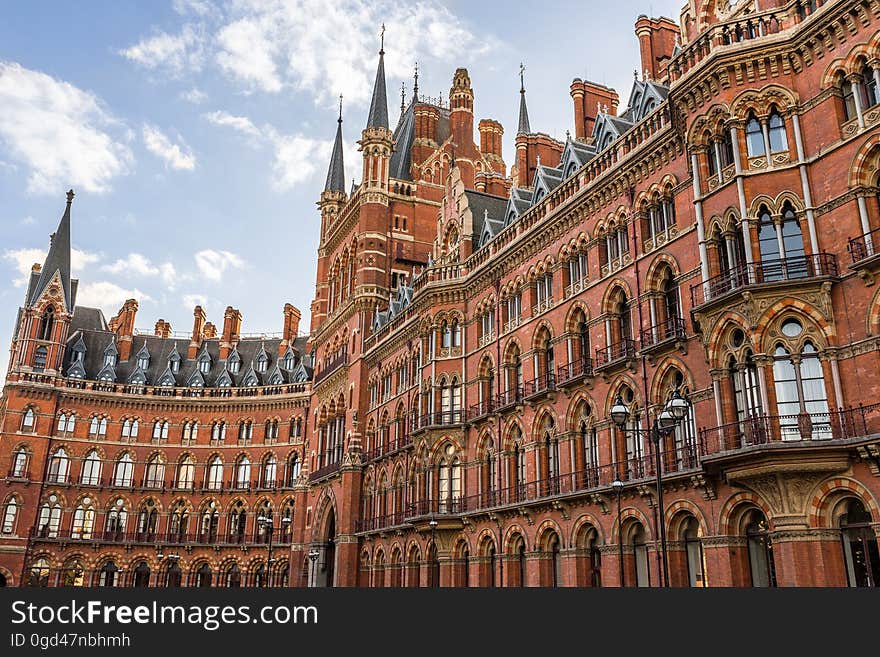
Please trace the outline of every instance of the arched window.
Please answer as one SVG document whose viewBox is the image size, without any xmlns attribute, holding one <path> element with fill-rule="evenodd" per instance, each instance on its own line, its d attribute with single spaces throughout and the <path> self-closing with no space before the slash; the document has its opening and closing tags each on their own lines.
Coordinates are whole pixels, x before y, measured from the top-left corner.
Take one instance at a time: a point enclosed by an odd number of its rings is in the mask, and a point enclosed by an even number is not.
<svg viewBox="0 0 880 657">
<path fill-rule="evenodd" d="M 52 335 L 54 324 L 54 307 L 50 305 L 46 309 L 41 318 L 37 338 L 44 341 L 49 341 L 52 339 Z"/>
<path fill-rule="evenodd" d="M 61 507 L 54 495 L 50 495 L 49 500 L 40 507 L 40 511 L 38 523 L 40 536 L 43 537 L 53 538 L 57 537 L 61 521 L 62 511 Z"/>
<path fill-rule="evenodd" d="M 217 421 L 212 424 L 212 428 L 211 437 L 212 444 L 217 444 L 225 442 L 226 430 L 226 425 L 224 421 Z"/>
<path fill-rule="evenodd" d="M 219 522 L 219 512 L 215 502 L 211 500 L 204 508 L 201 515 L 200 538 L 202 542 L 212 543 L 216 541 Z"/>
<path fill-rule="evenodd" d="M 262 485 L 266 488 L 275 488 L 277 475 L 277 459 L 272 453 L 263 460 L 262 475 Z"/>
<path fill-rule="evenodd" d="M 239 588 L 241 585 L 241 572 L 237 563 L 233 563 L 226 572 L 225 586 L 229 588 Z"/>
<path fill-rule="evenodd" d="M 27 470 L 28 462 L 28 452 L 26 446 L 21 446 L 14 451 L 12 459 L 12 466 L 10 470 L 10 476 L 15 477 L 24 477 L 28 476 Z"/>
<path fill-rule="evenodd" d="M 843 107 L 845 120 L 849 121 L 857 118 L 856 102 L 855 97 L 855 91 L 852 82 L 841 76 L 840 84 L 843 102 Z"/>
<path fill-rule="evenodd" d="M 89 430 L 89 436 L 93 438 L 104 438 L 107 432 L 108 422 L 107 417 L 93 416 L 90 423 Z"/>
<path fill-rule="evenodd" d="M 94 529 L 95 511 L 92 505 L 91 498 L 85 497 L 77 507 L 75 508 L 71 527 L 71 538 L 76 539 L 90 539 Z"/>
<path fill-rule="evenodd" d="M 162 486 L 164 482 L 165 465 L 159 454 L 154 454 L 147 461 L 145 472 L 145 486 L 151 488 L 158 488 Z"/>
<path fill-rule="evenodd" d="M 28 586 L 45 587 L 49 586 L 50 566 L 48 560 L 44 558 L 40 558 L 33 563 L 30 570 L 28 581 Z"/>
<path fill-rule="evenodd" d="M 166 571 L 165 586 L 171 588 L 177 588 L 181 586 L 182 580 L 182 572 L 179 563 L 175 560 L 168 567 L 167 571 Z"/>
<path fill-rule="evenodd" d="M 872 517 L 860 500 L 854 498 L 847 501 L 844 514 L 839 518 L 839 525 L 841 530 L 844 558 L 847 574 L 847 579 L 849 587 L 877 587 L 880 583 L 880 554 L 876 535 L 872 527 Z"/>
<path fill-rule="evenodd" d="M 745 524 L 752 587 L 777 587 L 772 543 L 769 534 L 769 526 L 764 514 L 755 508 L 747 515 Z"/>
<path fill-rule="evenodd" d="M 526 495 L 526 485 L 527 481 L 526 468 L 526 455 L 524 445 L 522 444 L 521 435 L 517 427 L 513 439 L 513 472 L 514 488 L 517 501 L 524 499 Z"/>
<path fill-rule="evenodd" d="M 681 316 L 681 312 L 679 288 L 674 279 L 674 275 L 671 269 L 667 267 L 665 271 L 661 284 L 661 291 L 663 295 L 663 307 L 664 315 L 668 321 Z"/>
<path fill-rule="evenodd" d="M 55 483 L 66 483 L 69 469 L 69 459 L 66 450 L 60 446 L 54 453 L 50 459 L 49 468 L 49 474 L 48 481 Z"/>
<path fill-rule="evenodd" d="M 46 366 L 48 353 L 47 348 L 41 345 L 36 348 L 34 354 L 33 367 L 34 371 L 42 372 Z"/>
<path fill-rule="evenodd" d="M 300 475 L 301 469 L 301 463 L 299 459 L 298 454 L 294 453 L 288 460 L 288 486 L 294 486 Z"/>
<path fill-rule="evenodd" d="M 35 431 L 36 419 L 36 414 L 32 408 L 28 408 L 25 412 L 22 419 L 21 430 L 22 432 L 31 433 Z"/>
<path fill-rule="evenodd" d="M 212 572 L 208 563 L 203 563 L 199 568 L 196 574 L 196 587 L 210 587 L 212 582 Z"/>
<path fill-rule="evenodd" d="M 211 490 L 219 490 L 222 488 L 223 476 L 223 465 L 221 457 L 219 455 L 215 455 L 209 462 L 206 484 L 206 487 Z"/>
<path fill-rule="evenodd" d="M 128 487 L 132 485 L 133 471 L 134 462 L 130 454 L 124 453 L 117 461 L 115 465 L 114 472 L 113 485 L 119 487 Z"/>
<path fill-rule="evenodd" d="M 169 530 L 170 538 L 179 541 L 183 540 L 187 532 L 188 528 L 189 511 L 185 501 L 180 500 L 171 507 L 169 519 Z"/>
<path fill-rule="evenodd" d="M 762 261 L 766 262 L 778 260 L 781 257 L 780 252 L 780 246 L 775 223 L 766 206 L 761 206 L 759 213 L 759 244 Z M 765 268 L 763 279 L 768 280 L 778 280 L 778 275 L 776 270 L 772 268 Z"/>
<path fill-rule="evenodd" d="M 243 501 L 238 501 L 233 506 L 230 512 L 228 525 L 230 542 L 237 543 L 243 543 L 246 529 L 246 522 L 247 516 Z"/>
<path fill-rule="evenodd" d="M 771 153 L 787 151 L 788 147 L 785 124 L 783 118 L 774 108 L 769 117 L 768 121 L 768 125 L 770 148 Z"/>
<path fill-rule="evenodd" d="M 599 461 L 598 438 L 597 431 L 595 426 L 589 426 L 585 416 L 579 423 L 579 441 L 582 454 L 583 464 L 583 478 L 582 487 L 593 487 L 598 485 L 598 471 Z M 585 407 L 585 415 L 590 413 L 589 407 Z"/>
<path fill-rule="evenodd" d="M 865 65 L 861 72 L 862 77 L 863 105 L 865 109 L 873 106 L 880 102 L 880 95 L 878 95 L 877 79 L 873 68 L 869 65 Z"/>
<path fill-rule="evenodd" d="M 560 474 L 559 463 L 559 445 L 558 438 L 552 433 L 553 425 L 552 420 L 548 418 L 543 428 L 544 433 L 543 446 L 545 484 L 543 492 L 545 495 L 552 494 L 558 494 L 559 490 L 559 478 Z"/>
<path fill-rule="evenodd" d="M 484 506 L 493 506 L 496 502 L 496 492 L 499 486 L 498 485 L 497 456 L 494 443 L 490 438 L 486 445 L 485 452 L 482 461 L 481 486 L 484 497 Z"/>
<path fill-rule="evenodd" d="M 748 156 L 751 157 L 763 156 L 766 152 L 763 131 L 760 123 L 754 115 L 750 115 L 746 125 L 746 137 Z"/>
<path fill-rule="evenodd" d="M 152 438 L 157 441 L 167 441 L 169 432 L 169 422 L 166 420 L 158 420 L 154 422 Z"/>
<path fill-rule="evenodd" d="M 75 558 L 65 564 L 62 570 L 59 585 L 63 587 L 81 587 L 85 585 L 85 571 L 80 561 Z"/>
<path fill-rule="evenodd" d="M 438 488 L 438 512 L 443 513 L 456 512 L 461 496 L 461 461 L 455 453 L 454 445 L 447 445 L 445 449 L 444 454 L 439 463 Z"/>
<path fill-rule="evenodd" d="M 3 509 L 2 518 L 0 521 L 0 533 L 10 535 L 15 533 L 16 521 L 20 503 L 17 497 L 11 496 L 7 501 Z"/>
<path fill-rule="evenodd" d="M 80 483 L 84 485 L 96 485 L 100 484 L 100 480 L 102 463 L 97 451 L 93 449 L 88 452 L 82 464 L 80 479 Z"/>
<path fill-rule="evenodd" d="M 632 529 L 630 542 L 631 544 L 634 562 L 634 567 L 635 583 L 637 587 L 646 587 L 650 586 L 648 555 L 646 540 L 645 535 L 645 531 L 641 524 L 636 524 Z"/>
<path fill-rule="evenodd" d="M 134 587 L 149 587 L 151 572 L 149 566 L 145 561 L 141 561 L 134 570 L 133 583 Z"/>
<path fill-rule="evenodd" d="M 247 420 L 248 421 L 240 421 L 238 429 L 238 438 L 239 444 L 246 444 L 250 442 L 252 438 L 252 431 L 253 425 L 251 421 Z"/>
<path fill-rule="evenodd" d="M 549 585 L 553 587 L 558 587 L 562 585 L 562 569 L 559 537 L 554 531 L 548 539 L 545 552 L 550 554 L 550 578 Z"/>
<path fill-rule="evenodd" d="M 124 439 L 136 440 L 139 430 L 139 421 L 136 419 L 132 419 L 126 418 L 123 422 L 121 433 L 121 437 Z"/>
<path fill-rule="evenodd" d="M 800 354 L 793 356 L 783 344 L 778 344 L 775 350 L 773 372 L 777 403 L 777 412 L 780 417 L 781 440 L 803 440 L 828 439 L 832 438 L 828 403 L 822 368 L 817 351 L 812 342 L 806 340 Z M 782 326 L 799 325 L 798 320 L 790 320 Z"/>
<path fill-rule="evenodd" d="M 177 488 L 184 489 L 192 489 L 194 481 L 195 463 L 191 455 L 187 455 L 179 461 L 177 475 Z"/>
<path fill-rule="evenodd" d="M 730 131 L 726 129 L 722 129 L 720 138 L 718 142 L 721 168 L 725 169 L 735 163 L 734 154 L 734 147 Z"/>
<path fill-rule="evenodd" d="M 118 540 L 124 533 L 126 529 L 128 511 L 125 507 L 125 501 L 121 498 L 117 498 L 112 507 L 108 510 L 105 525 L 105 530 L 109 535 L 110 540 Z"/>
<path fill-rule="evenodd" d="M 191 443 L 196 441 L 198 436 L 198 421 L 186 421 L 183 426 L 182 433 L 182 441 L 185 443 Z"/>
<path fill-rule="evenodd" d="M 158 510 L 155 503 L 152 499 L 148 499 L 142 504 L 138 514 L 137 531 L 141 537 L 151 537 L 156 533 L 158 526 Z"/>
<path fill-rule="evenodd" d="M 69 434 L 74 432 L 75 426 L 75 414 L 71 413 L 63 413 L 59 415 L 56 432 L 59 434 Z"/>
<path fill-rule="evenodd" d="M 235 484 L 237 489 L 247 489 L 250 485 L 251 463 L 247 455 L 240 457 L 236 465 L 235 474 Z"/>
<path fill-rule="evenodd" d="M 684 542 L 689 587 L 702 587 L 707 585 L 704 577 L 705 567 L 704 557 L 701 540 L 699 534 L 699 523 L 695 517 L 691 516 L 686 520 L 682 529 L 682 539 Z"/>
</svg>

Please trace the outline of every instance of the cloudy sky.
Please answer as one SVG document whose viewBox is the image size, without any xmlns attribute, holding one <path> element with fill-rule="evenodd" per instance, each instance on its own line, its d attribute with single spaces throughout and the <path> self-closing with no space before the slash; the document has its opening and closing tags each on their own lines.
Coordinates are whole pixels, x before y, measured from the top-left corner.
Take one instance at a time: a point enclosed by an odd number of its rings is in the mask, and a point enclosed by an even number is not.
<svg viewBox="0 0 880 657">
<path fill-rule="evenodd" d="M 467 66 L 474 86 L 476 118 L 496 118 L 505 126 L 504 157 L 510 165 L 518 103 L 519 63 L 524 62 L 531 127 L 561 139 L 573 125 L 568 85 L 577 76 L 618 88 L 624 106 L 639 55 L 632 24 L 640 13 L 677 17 L 683 0 L 596 2 L 472 2 L 468 0 L 393 2 L 382 0 L 155 0 L 95 0 L 85 3 L 31 1 L 5 4 L 0 30 L 0 380 L 5 373 L 9 342 L 30 266 L 43 258 L 64 206 L 66 189 L 73 188 L 73 274 L 80 279 L 79 304 L 101 307 L 108 320 L 128 297 L 139 299 L 138 328 L 151 329 L 159 317 L 170 321 L 175 331 L 191 331 L 193 305 L 203 304 L 211 321 L 220 325 L 227 304 L 242 309 L 245 332 L 280 331 L 284 302 L 299 306 L 307 330 L 320 221 L 315 204 L 324 182 L 340 93 L 344 96 L 347 185 L 361 177 L 355 142 L 365 122 L 377 59 L 379 27 L 384 21 L 390 121 L 397 122 L 402 81 L 411 91 L 413 62 L 419 61 L 421 94 L 447 97 L 455 67 Z"/>
</svg>

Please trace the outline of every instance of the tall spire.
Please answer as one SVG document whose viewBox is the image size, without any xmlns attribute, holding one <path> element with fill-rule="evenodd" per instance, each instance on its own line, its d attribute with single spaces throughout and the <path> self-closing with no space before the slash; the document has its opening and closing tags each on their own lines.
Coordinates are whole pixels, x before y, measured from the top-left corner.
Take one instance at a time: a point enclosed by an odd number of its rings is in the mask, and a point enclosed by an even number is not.
<svg viewBox="0 0 880 657">
<path fill-rule="evenodd" d="M 324 192 L 345 192 L 344 167 L 343 159 L 342 118 L 342 95 L 339 96 L 339 113 L 337 130 L 329 167 Z"/>
<path fill-rule="evenodd" d="M 379 54 L 379 61 L 366 128 L 389 127 L 388 117 L 387 98 L 384 65 L 384 39 L 385 27 L 383 22 L 380 34 L 381 42 Z"/>
<path fill-rule="evenodd" d="M 29 302 L 31 305 L 35 304 L 57 272 L 61 279 L 65 302 L 67 311 L 73 311 L 73 304 L 71 284 L 71 252 L 70 229 L 70 214 L 74 193 L 72 189 L 67 192 L 67 205 L 56 232 L 52 235 L 50 247 L 37 284 L 34 288 Z"/>
<path fill-rule="evenodd" d="M 415 62 L 414 69 L 414 77 L 413 96 L 414 100 L 418 102 L 418 85 L 419 69 L 418 62 Z"/>
<path fill-rule="evenodd" d="M 526 104 L 524 82 L 524 75 L 525 67 L 521 62 L 520 69 L 521 87 L 520 92 L 521 96 L 519 114 L 518 129 L 517 134 L 528 134 L 532 131 L 530 129 L 528 113 Z"/>
</svg>

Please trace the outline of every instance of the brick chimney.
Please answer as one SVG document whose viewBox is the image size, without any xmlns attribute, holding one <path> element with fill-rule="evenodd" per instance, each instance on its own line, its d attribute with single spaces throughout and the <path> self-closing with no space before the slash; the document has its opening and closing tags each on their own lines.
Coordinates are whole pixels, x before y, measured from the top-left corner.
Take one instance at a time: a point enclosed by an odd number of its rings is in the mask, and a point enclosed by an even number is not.
<svg viewBox="0 0 880 657">
<path fill-rule="evenodd" d="M 497 121 L 493 119 L 482 119 L 479 123 L 478 127 L 480 134 L 480 151 L 484 156 L 492 165 L 494 171 L 502 175 L 506 175 L 506 166 L 503 160 L 502 148 L 503 126 Z"/>
<path fill-rule="evenodd" d="M 223 330 L 219 344 L 219 351 L 220 359 L 226 359 L 239 340 L 242 318 L 240 311 L 228 305 L 224 314 L 224 321 Z"/>
<path fill-rule="evenodd" d="M 156 323 L 154 331 L 154 335 L 161 338 L 170 338 L 172 333 L 172 328 L 171 324 L 163 319 L 159 319 Z"/>
<path fill-rule="evenodd" d="M 650 18 L 644 15 L 640 15 L 635 24 L 635 33 L 639 40 L 642 68 L 639 76 L 647 75 L 650 80 L 665 81 L 669 62 L 676 44 L 680 36 L 680 27 L 668 17 Z"/>
<path fill-rule="evenodd" d="M 134 299 L 128 299 L 124 303 L 118 314 L 111 320 L 112 324 L 112 330 L 118 335 L 117 346 L 120 361 L 127 361 L 130 357 L 135 326 L 136 315 L 138 308 L 138 302 Z"/>
<path fill-rule="evenodd" d="M 574 106 L 574 116 L 575 138 L 582 141 L 587 141 L 592 135 L 595 123 L 598 116 L 598 108 L 607 106 L 610 114 L 616 115 L 619 102 L 619 95 L 614 89 L 589 81 L 585 81 L 575 78 L 570 87 L 570 92 Z"/>
<path fill-rule="evenodd" d="M 211 322 L 208 322 L 205 324 L 203 337 L 206 339 L 212 339 L 217 337 L 217 329 L 216 325 Z"/>
<path fill-rule="evenodd" d="M 199 304 L 194 309 L 194 320 L 191 340 L 188 351 L 188 359 L 194 359 L 198 353 L 203 339 L 206 319 L 206 313 Z"/>
<path fill-rule="evenodd" d="M 282 356 L 286 351 L 288 346 L 291 346 L 297 338 L 301 316 L 300 310 L 291 304 L 287 303 L 284 307 L 284 319 L 282 340 L 279 346 L 279 356 Z"/>
</svg>

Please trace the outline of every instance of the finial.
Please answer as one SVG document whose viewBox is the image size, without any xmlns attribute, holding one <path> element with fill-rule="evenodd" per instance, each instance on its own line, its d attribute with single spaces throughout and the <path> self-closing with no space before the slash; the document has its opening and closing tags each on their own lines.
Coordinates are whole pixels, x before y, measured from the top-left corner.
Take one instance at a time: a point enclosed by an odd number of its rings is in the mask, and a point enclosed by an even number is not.
<svg viewBox="0 0 880 657">
<path fill-rule="evenodd" d="M 67 199 L 67 204 L 71 204 L 75 195 L 73 190 L 71 189 L 66 193 Z"/>
<path fill-rule="evenodd" d="M 537 155 L 536 158 L 536 166 L 539 167 L 541 166 L 541 159 L 540 155 Z"/>
<path fill-rule="evenodd" d="M 342 123 L 343 119 L 342 118 L 342 106 L 343 96 L 344 95 L 340 94 L 339 99 L 339 112 L 338 123 Z"/>
<path fill-rule="evenodd" d="M 524 74 L 525 68 L 523 63 L 521 61 L 520 67 L 521 89 L 521 93 L 525 93 L 524 84 Z"/>
<path fill-rule="evenodd" d="M 638 71 L 639 70 L 635 69 L 633 71 L 633 76 L 636 81 L 638 80 Z"/>
<path fill-rule="evenodd" d="M 418 62 L 415 62 L 414 69 L 414 85 L 413 89 L 414 93 L 414 99 L 418 100 L 418 87 L 419 67 Z"/>
<path fill-rule="evenodd" d="M 381 26 L 380 37 L 380 55 L 384 55 L 384 36 L 386 28 L 385 29 L 384 21 Z"/>
<path fill-rule="evenodd" d="M 608 112 L 608 106 L 606 103 L 603 107 L 603 113 L 607 114 Z"/>
<path fill-rule="evenodd" d="M 649 70 L 646 68 L 645 67 L 644 74 L 644 80 L 648 80 L 650 79 Z"/>
<path fill-rule="evenodd" d="M 401 81 L 401 104 L 400 109 L 402 115 L 405 110 L 405 82 Z"/>
<path fill-rule="evenodd" d="M 484 209 L 484 222 L 487 222 L 488 220 L 488 210 L 486 209 Z"/>
<path fill-rule="evenodd" d="M 569 141 L 570 139 L 570 132 L 567 128 L 566 133 L 566 141 Z"/>
</svg>

